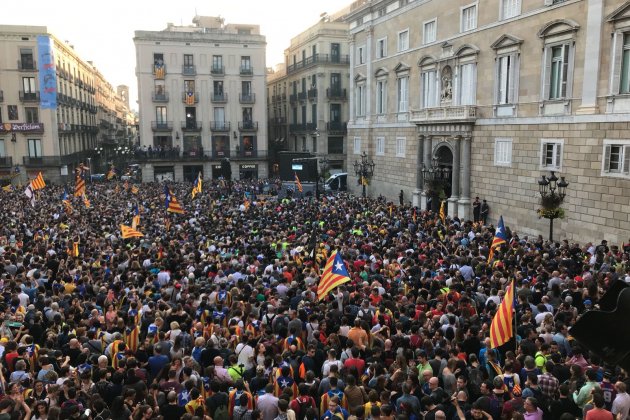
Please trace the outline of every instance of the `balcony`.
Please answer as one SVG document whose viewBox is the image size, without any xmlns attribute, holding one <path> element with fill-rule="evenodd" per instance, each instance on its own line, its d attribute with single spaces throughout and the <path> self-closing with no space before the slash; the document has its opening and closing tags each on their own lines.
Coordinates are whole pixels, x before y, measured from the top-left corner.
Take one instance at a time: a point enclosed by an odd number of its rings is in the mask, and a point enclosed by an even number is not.
<svg viewBox="0 0 630 420">
<path fill-rule="evenodd" d="M 224 66 L 220 66 L 216 65 L 215 67 L 214 64 L 211 68 L 211 74 L 214 75 L 224 75 Z"/>
<path fill-rule="evenodd" d="M 298 100 L 301 101 L 306 101 L 307 97 L 307 92 L 299 92 L 298 95 Z"/>
<path fill-rule="evenodd" d="M 167 92 L 157 93 L 159 92 L 153 92 L 152 95 L 152 101 L 155 102 L 168 102 L 169 100 L 169 96 Z"/>
<path fill-rule="evenodd" d="M 214 132 L 229 132 L 230 130 L 230 122 L 224 121 L 211 121 L 210 124 L 210 130 Z"/>
<path fill-rule="evenodd" d="M 327 94 L 327 98 L 331 100 L 347 100 L 346 89 L 338 88 L 329 88 L 326 90 Z"/>
<path fill-rule="evenodd" d="M 200 121 L 189 121 L 187 122 L 182 122 L 181 127 L 182 131 L 185 132 L 200 132 L 202 129 L 202 122 Z"/>
<path fill-rule="evenodd" d="M 335 121 L 333 122 L 329 122 L 326 124 L 326 128 L 329 134 L 346 134 L 347 132 L 347 122 L 341 122 Z"/>
<path fill-rule="evenodd" d="M 211 157 L 214 159 L 218 159 L 227 158 L 231 157 L 231 152 L 228 150 L 224 150 L 216 151 L 216 150 L 211 153 Z"/>
<path fill-rule="evenodd" d="M 182 68 L 182 75 L 188 76 L 192 76 L 196 75 L 196 66 L 194 65 L 183 65 Z"/>
<path fill-rule="evenodd" d="M 40 156 L 36 157 L 24 156 L 23 159 L 23 164 L 26 166 L 36 166 L 40 167 L 49 166 L 57 166 L 61 165 L 61 157 L 57 156 Z"/>
<path fill-rule="evenodd" d="M 239 102 L 242 104 L 251 104 L 255 103 L 255 94 L 253 93 L 249 93 L 251 94 L 240 94 L 239 97 Z"/>
<path fill-rule="evenodd" d="M 267 151 L 265 150 L 236 150 L 233 154 L 233 158 L 240 159 L 257 159 L 266 158 L 267 156 Z"/>
<path fill-rule="evenodd" d="M 151 124 L 152 131 L 157 132 L 171 132 L 173 128 L 173 124 L 172 121 L 152 121 Z"/>
<path fill-rule="evenodd" d="M 297 102 L 297 99 L 298 95 L 296 94 L 291 94 L 289 98 L 289 102 L 292 104 Z"/>
<path fill-rule="evenodd" d="M 211 102 L 216 103 L 223 103 L 227 102 L 228 98 L 228 97 L 227 93 L 223 92 L 213 92 L 211 96 Z"/>
<path fill-rule="evenodd" d="M 11 167 L 13 166 L 12 161 L 12 157 L 8 156 L 0 156 L 0 167 Z"/>
<path fill-rule="evenodd" d="M 477 118 L 476 113 L 476 106 L 470 105 L 466 105 L 462 106 L 453 106 L 429 108 L 411 111 L 410 122 L 415 123 L 445 121 L 459 121 L 464 120 L 473 121 Z"/>
<path fill-rule="evenodd" d="M 254 132 L 258 130 L 258 122 L 256 121 L 239 121 L 238 126 L 239 130 L 242 131 L 252 131 Z"/>
<path fill-rule="evenodd" d="M 19 98 L 21 102 L 37 102 L 41 99 L 40 98 L 39 92 L 29 92 L 19 91 Z"/>
<path fill-rule="evenodd" d="M 295 73 L 303 69 L 310 68 L 320 63 L 333 64 L 349 65 L 349 55 L 339 55 L 319 54 L 315 54 L 296 63 L 288 66 L 287 69 L 287 74 Z"/>
<path fill-rule="evenodd" d="M 308 99 L 311 100 L 316 100 L 318 96 L 318 89 L 314 88 L 315 89 L 309 89 L 307 93 L 308 95 Z"/>
<path fill-rule="evenodd" d="M 286 118 L 284 117 L 275 117 L 269 119 L 271 125 L 282 125 L 286 123 Z"/>
<path fill-rule="evenodd" d="M 300 123 L 298 124 L 291 124 L 289 125 L 289 129 L 290 133 L 313 133 L 316 131 L 317 127 L 316 123 Z"/>
<path fill-rule="evenodd" d="M 240 75 L 250 76 L 253 75 L 253 68 L 250 66 L 241 66 L 240 69 Z"/>
<path fill-rule="evenodd" d="M 37 64 L 35 60 L 25 60 L 27 61 L 18 60 L 18 70 L 21 71 L 27 71 L 31 72 L 33 71 L 37 71 Z"/>
<path fill-rule="evenodd" d="M 199 97 L 198 92 L 186 92 L 186 91 L 182 93 L 182 102 L 185 104 L 190 105 L 195 104 L 199 102 Z"/>
</svg>

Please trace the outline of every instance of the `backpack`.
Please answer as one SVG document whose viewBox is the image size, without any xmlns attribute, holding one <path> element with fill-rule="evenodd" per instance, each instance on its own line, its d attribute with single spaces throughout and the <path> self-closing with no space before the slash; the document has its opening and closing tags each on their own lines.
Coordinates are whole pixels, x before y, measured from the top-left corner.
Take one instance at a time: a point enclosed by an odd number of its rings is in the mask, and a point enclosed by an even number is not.
<svg viewBox="0 0 630 420">
<path fill-rule="evenodd" d="M 300 401 L 299 397 L 296 399 L 299 409 L 296 413 L 296 419 L 298 420 L 302 420 L 306 419 L 306 413 L 308 410 L 308 408 L 312 406 L 310 398 L 306 397 L 308 398 L 304 401 Z"/>
</svg>

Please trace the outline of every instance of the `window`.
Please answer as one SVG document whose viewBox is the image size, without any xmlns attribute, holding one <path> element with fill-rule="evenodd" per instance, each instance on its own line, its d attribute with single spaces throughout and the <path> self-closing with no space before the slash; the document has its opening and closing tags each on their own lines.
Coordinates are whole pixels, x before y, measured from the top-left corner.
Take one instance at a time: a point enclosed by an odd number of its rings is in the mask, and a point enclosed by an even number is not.
<svg viewBox="0 0 630 420">
<path fill-rule="evenodd" d="M 541 170 L 560 170 L 562 162 L 562 152 L 564 140 L 560 139 L 542 139 L 541 142 Z"/>
<path fill-rule="evenodd" d="M 396 140 L 396 156 L 399 157 L 405 157 L 406 147 L 406 138 L 404 137 L 397 137 Z"/>
<path fill-rule="evenodd" d="M 397 91 L 398 107 L 397 112 L 407 112 L 408 108 L 408 77 L 402 77 L 397 79 Z"/>
<path fill-rule="evenodd" d="M 630 140 L 604 140 L 604 148 L 602 168 L 602 173 L 607 174 L 621 174 L 626 176 L 630 174 Z"/>
<path fill-rule="evenodd" d="M 465 6 L 461 8 L 461 32 L 469 31 L 477 28 L 477 4 L 473 4 L 471 5 Z"/>
<path fill-rule="evenodd" d="M 377 53 L 377 58 L 383 58 L 387 56 L 387 38 L 383 38 L 378 40 L 377 41 L 377 48 L 376 55 Z"/>
<path fill-rule="evenodd" d="M 549 92 L 548 99 L 552 100 L 566 98 L 567 96 L 567 92 L 569 57 L 569 44 L 563 44 L 561 45 L 551 47 L 551 57 L 549 79 Z"/>
<path fill-rule="evenodd" d="M 251 61 L 250 56 L 241 56 L 241 65 L 240 69 L 241 73 L 251 74 L 252 72 Z"/>
<path fill-rule="evenodd" d="M 39 122 L 38 113 L 38 108 L 36 107 L 25 107 L 25 118 L 27 123 L 37 123 Z"/>
<path fill-rule="evenodd" d="M 250 97 L 252 93 L 252 82 L 248 80 L 249 81 L 243 81 L 241 82 L 242 86 L 241 88 L 242 90 L 242 95 L 248 97 Z"/>
<path fill-rule="evenodd" d="M 328 137 L 328 154 L 343 154 L 343 137 Z"/>
<path fill-rule="evenodd" d="M 364 84 L 361 84 L 356 86 L 356 102 L 355 107 L 356 105 L 356 116 L 365 116 L 365 100 L 366 100 L 365 96 L 366 88 Z"/>
<path fill-rule="evenodd" d="M 42 156 L 41 145 L 41 139 L 28 139 L 27 143 L 28 145 L 28 151 L 29 157 L 34 158 L 39 158 Z"/>
<path fill-rule="evenodd" d="M 624 33 L 623 36 L 622 57 L 621 62 L 620 87 L 619 92 L 623 94 L 627 94 L 630 93 L 630 33 Z"/>
<path fill-rule="evenodd" d="M 387 98 L 386 81 L 384 80 L 378 80 L 376 84 L 376 113 L 380 115 L 386 113 L 386 96 Z"/>
<path fill-rule="evenodd" d="M 423 42 L 424 44 L 428 44 L 436 41 L 437 23 L 437 19 L 432 20 L 424 23 L 423 34 Z"/>
<path fill-rule="evenodd" d="M 460 74 L 459 97 L 459 105 L 474 105 L 476 102 L 475 74 L 476 66 L 473 62 L 468 64 L 464 64 L 460 66 Z"/>
<path fill-rule="evenodd" d="M 317 116 L 317 104 L 312 104 L 311 107 L 311 122 L 317 126 L 318 119 Z"/>
<path fill-rule="evenodd" d="M 32 49 L 28 48 L 20 48 L 21 69 L 34 69 L 34 62 Z"/>
<path fill-rule="evenodd" d="M 429 70 L 421 73 L 422 93 L 422 108 L 428 108 L 438 106 L 437 74 L 436 70 Z"/>
<path fill-rule="evenodd" d="M 166 124 L 167 118 L 167 108 L 162 106 L 158 106 L 157 108 L 156 106 L 156 122 L 159 124 Z"/>
<path fill-rule="evenodd" d="M 495 138 L 494 162 L 495 166 L 511 166 L 512 148 L 512 139 L 504 138 Z"/>
<path fill-rule="evenodd" d="M 225 109 L 222 107 L 215 107 L 213 110 L 214 121 L 217 126 L 217 128 L 222 128 L 224 127 L 225 119 Z"/>
<path fill-rule="evenodd" d="M 360 154 L 361 152 L 361 137 L 354 137 L 353 142 L 353 153 L 356 154 Z"/>
<path fill-rule="evenodd" d="M 36 91 L 35 82 L 35 78 L 33 77 L 23 77 L 22 80 L 24 93 L 35 93 Z"/>
<path fill-rule="evenodd" d="M 377 137 L 376 140 L 376 155 L 380 155 L 380 156 L 384 155 L 385 151 L 385 138 L 383 137 Z"/>
<path fill-rule="evenodd" d="M 398 51 L 404 51 L 408 49 L 409 47 L 409 30 L 405 30 L 398 33 Z"/>
<path fill-rule="evenodd" d="M 515 77 L 516 79 L 516 55 L 507 55 L 498 57 L 496 62 L 497 64 L 497 93 L 496 104 L 511 104 L 515 102 L 515 94 L 514 94 L 516 82 Z"/>
<path fill-rule="evenodd" d="M 243 122 L 246 123 L 251 123 L 253 120 L 253 111 L 251 107 L 244 107 L 242 110 L 242 114 Z"/>
<path fill-rule="evenodd" d="M 365 48 L 364 46 L 360 46 L 357 50 L 357 63 L 360 65 L 365 63 Z"/>
<path fill-rule="evenodd" d="M 331 103 L 330 106 L 330 122 L 341 122 L 341 104 L 337 103 Z"/>
<path fill-rule="evenodd" d="M 184 54 L 184 67 L 188 68 L 192 68 L 194 64 L 193 59 L 193 55 L 191 54 Z"/>
<path fill-rule="evenodd" d="M 223 70 L 223 64 L 222 55 L 213 55 L 212 60 L 212 71 L 216 73 L 217 72 L 219 72 Z"/>
<path fill-rule="evenodd" d="M 18 120 L 19 118 L 17 105 L 8 105 L 8 120 Z"/>
<path fill-rule="evenodd" d="M 156 66 L 160 66 L 164 64 L 164 58 L 163 53 L 154 53 L 153 55 L 154 65 Z"/>
<path fill-rule="evenodd" d="M 501 13 L 502 19 L 508 19 L 520 15 L 521 9 L 521 0 L 501 0 Z"/>
<path fill-rule="evenodd" d="M 341 55 L 340 54 L 340 44 L 338 43 L 331 43 L 331 62 L 334 63 L 339 63 Z"/>
</svg>

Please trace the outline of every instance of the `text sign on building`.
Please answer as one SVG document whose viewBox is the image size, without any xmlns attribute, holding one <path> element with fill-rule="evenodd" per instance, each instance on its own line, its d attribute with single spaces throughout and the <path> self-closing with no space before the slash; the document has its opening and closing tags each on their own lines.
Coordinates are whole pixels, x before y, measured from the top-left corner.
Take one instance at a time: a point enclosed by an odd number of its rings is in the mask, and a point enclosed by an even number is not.
<svg viewBox="0 0 630 420">
<path fill-rule="evenodd" d="M 24 133 L 33 132 L 38 132 L 40 133 L 44 131 L 44 123 L 4 123 L 0 125 L 0 134 L 11 132 L 26 132 Z"/>
<path fill-rule="evenodd" d="M 257 165 L 253 164 L 244 164 L 239 166 L 241 167 L 239 168 L 244 169 L 257 169 Z"/>
<path fill-rule="evenodd" d="M 56 109 L 57 105 L 57 83 L 56 78 L 55 63 L 53 54 L 52 41 L 49 36 L 41 35 L 37 37 L 38 53 L 38 63 L 40 94 L 40 106 L 44 109 Z"/>
</svg>

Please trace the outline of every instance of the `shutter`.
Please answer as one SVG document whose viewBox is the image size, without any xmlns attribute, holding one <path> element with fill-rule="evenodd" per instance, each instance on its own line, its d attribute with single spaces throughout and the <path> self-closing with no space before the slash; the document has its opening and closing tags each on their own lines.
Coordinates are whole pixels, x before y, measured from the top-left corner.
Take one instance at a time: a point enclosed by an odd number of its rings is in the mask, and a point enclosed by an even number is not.
<svg viewBox="0 0 630 420">
<path fill-rule="evenodd" d="M 612 79 L 610 89 L 610 94 L 617 94 L 621 92 L 621 73 L 622 69 L 623 39 L 624 38 L 623 33 L 615 32 L 613 38 L 613 45 L 612 56 L 611 71 Z"/>
<path fill-rule="evenodd" d="M 560 143 L 555 143 L 554 147 L 555 157 L 554 167 L 555 167 L 559 169 L 561 168 L 562 148 L 562 144 Z"/>
<path fill-rule="evenodd" d="M 604 148 L 604 158 L 603 167 L 602 169 L 604 173 L 609 173 L 610 171 L 610 162 L 611 146 L 609 145 L 605 145 Z"/>
<path fill-rule="evenodd" d="M 499 142 L 495 140 L 494 160 L 494 162 L 496 166 L 500 161 L 500 142 Z"/>
<path fill-rule="evenodd" d="M 509 103 L 509 99 L 508 95 L 509 89 L 509 78 L 508 74 L 509 70 L 509 56 L 505 56 L 500 58 L 499 91 L 500 93 L 499 104 L 504 104 Z"/>
<path fill-rule="evenodd" d="M 626 145 L 625 147 L 624 145 L 622 149 L 623 153 L 623 164 L 622 173 L 626 174 L 630 173 L 630 146 Z"/>
<path fill-rule="evenodd" d="M 500 102 L 501 96 L 501 90 L 500 83 L 501 85 L 500 76 L 501 69 L 500 71 L 501 63 L 501 57 L 495 57 L 495 76 L 494 76 L 496 83 L 494 83 L 493 90 L 493 95 L 494 101 L 493 103 L 497 104 L 501 104 L 501 100 Z"/>
<path fill-rule="evenodd" d="M 514 69 L 516 60 L 515 59 L 515 55 L 508 56 L 507 80 L 507 90 L 508 88 L 507 97 L 507 104 L 511 104 L 515 103 L 514 98 L 514 73 L 515 73 Z"/>
<path fill-rule="evenodd" d="M 570 74 L 569 73 L 569 53 L 570 48 L 569 44 L 564 44 L 562 47 L 562 85 L 561 94 L 562 98 L 568 98 L 568 94 L 569 78 Z"/>
<path fill-rule="evenodd" d="M 512 103 L 517 104 L 519 99 L 519 88 L 520 66 L 520 53 L 513 54 L 512 71 L 512 81 L 511 85 L 512 93 L 511 92 Z"/>
<path fill-rule="evenodd" d="M 552 48 L 546 45 L 543 57 L 543 66 L 542 81 L 541 85 L 543 89 L 541 93 L 541 101 L 548 100 L 550 93 L 551 69 L 552 62 L 551 58 L 552 54 Z"/>
</svg>

